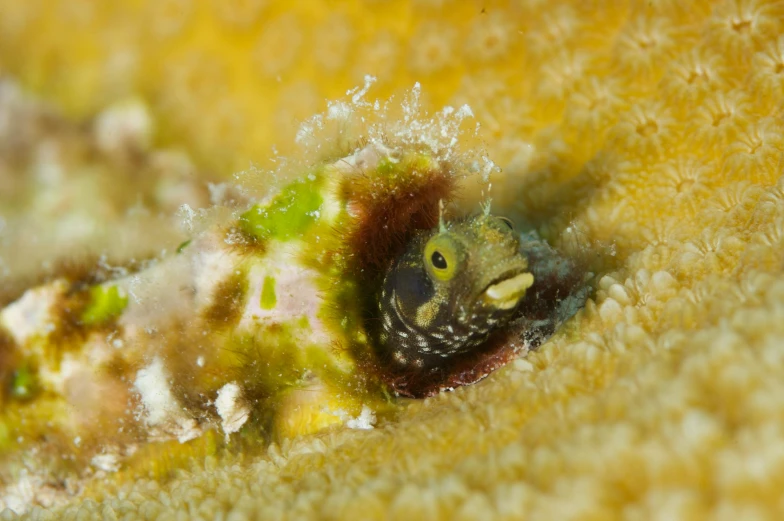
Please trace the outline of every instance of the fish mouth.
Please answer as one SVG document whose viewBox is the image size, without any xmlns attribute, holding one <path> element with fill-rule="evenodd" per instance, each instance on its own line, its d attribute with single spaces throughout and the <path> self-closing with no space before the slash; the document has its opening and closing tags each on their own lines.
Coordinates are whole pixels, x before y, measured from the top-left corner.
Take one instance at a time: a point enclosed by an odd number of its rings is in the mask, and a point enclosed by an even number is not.
<svg viewBox="0 0 784 521">
<path fill-rule="evenodd" d="M 481 300 L 488 306 L 500 310 L 508 310 L 513 308 L 518 304 L 525 294 L 526 290 L 533 284 L 534 280 L 533 275 L 529 272 L 522 272 L 516 271 L 504 275 L 496 279 L 486 287 L 482 294 Z"/>
</svg>

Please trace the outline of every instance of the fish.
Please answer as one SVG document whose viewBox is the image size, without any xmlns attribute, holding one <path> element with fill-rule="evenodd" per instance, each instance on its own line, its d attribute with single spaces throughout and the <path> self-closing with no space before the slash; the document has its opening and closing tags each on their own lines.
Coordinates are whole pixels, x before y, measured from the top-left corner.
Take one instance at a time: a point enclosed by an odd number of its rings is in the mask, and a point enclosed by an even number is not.
<svg viewBox="0 0 784 521">
<path fill-rule="evenodd" d="M 560 255 L 539 239 L 523 240 L 508 218 L 490 215 L 489 210 L 479 215 L 440 224 L 437 228 L 417 233 L 410 241 L 403 254 L 393 261 L 369 308 L 376 310 L 367 320 L 378 358 L 385 367 L 386 382 L 398 394 L 418 398 L 477 381 L 519 353 L 521 347 L 533 349 L 569 316 L 560 307 L 573 296 L 572 311 L 581 307 L 586 294 L 578 292 L 582 281 L 577 264 Z"/>
</svg>

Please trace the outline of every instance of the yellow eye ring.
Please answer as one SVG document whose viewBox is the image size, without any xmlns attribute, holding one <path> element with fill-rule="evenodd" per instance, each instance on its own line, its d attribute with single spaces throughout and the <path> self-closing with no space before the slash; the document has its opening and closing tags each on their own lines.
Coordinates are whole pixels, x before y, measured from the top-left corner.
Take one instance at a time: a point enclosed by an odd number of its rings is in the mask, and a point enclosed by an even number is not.
<svg viewBox="0 0 784 521">
<path fill-rule="evenodd" d="M 514 228 L 515 228 L 513 223 L 511 219 L 510 219 L 506 217 L 500 216 L 497 218 L 509 228 L 507 229 L 514 230 Z"/>
<path fill-rule="evenodd" d="M 457 248 L 454 239 L 444 234 L 439 234 L 430 239 L 427 243 L 425 247 L 423 262 L 429 274 L 435 279 L 446 282 L 453 278 L 457 270 L 459 260 Z"/>
</svg>

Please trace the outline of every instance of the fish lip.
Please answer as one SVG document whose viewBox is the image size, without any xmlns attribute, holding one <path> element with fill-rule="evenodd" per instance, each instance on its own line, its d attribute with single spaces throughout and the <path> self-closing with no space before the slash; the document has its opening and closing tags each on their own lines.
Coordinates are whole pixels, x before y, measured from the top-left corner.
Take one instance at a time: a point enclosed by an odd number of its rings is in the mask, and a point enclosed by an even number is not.
<svg viewBox="0 0 784 521">
<path fill-rule="evenodd" d="M 480 294 L 484 294 L 489 288 L 500 283 L 524 273 L 528 272 L 527 266 L 523 267 L 519 266 L 515 266 L 514 268 L 508 269 L 504 271 L 499 275 L 491 279 L 484 286 L 480 292 Z"/>
<path fill-rule="evenodd" d="M 486 306 L 496 309 L 503 310 L 508 310 L 517 306 L 524 296 L 527 290 L 533 283 L 533 275 L 526 269 L 517 268 L 519 269 L 510 270 L 495 278 L 482 289 L 479 300 Z"/>
</svg>

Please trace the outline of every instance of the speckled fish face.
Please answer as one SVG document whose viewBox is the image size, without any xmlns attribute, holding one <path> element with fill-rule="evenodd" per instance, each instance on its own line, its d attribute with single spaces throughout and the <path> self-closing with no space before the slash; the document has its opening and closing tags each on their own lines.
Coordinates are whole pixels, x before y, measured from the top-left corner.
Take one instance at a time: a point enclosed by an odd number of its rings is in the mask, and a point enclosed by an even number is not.
<svg viewBox="0 0 784 521">
<path fill-rule="evenodd" d="M 468 351 L 485 341 L 492 330 L 507 324 L 533 280 L 526 259 L 519 251 L 519 240 L 505 220 L 493 216 L 482 215 L 451 223 L 416 236 L 387 273 L 379 301 L 382 325 L 379 339 L 394 361 L 401 365 L 428 366 L 438 365 L 437 360 Z"/>
</svg>

